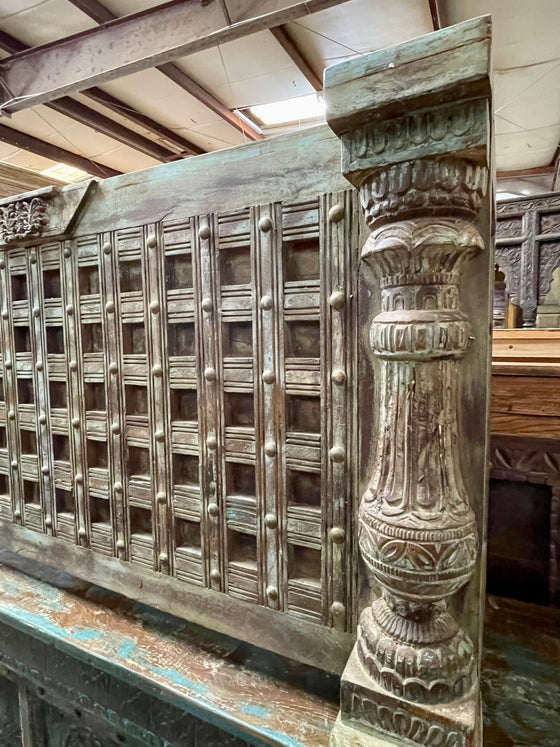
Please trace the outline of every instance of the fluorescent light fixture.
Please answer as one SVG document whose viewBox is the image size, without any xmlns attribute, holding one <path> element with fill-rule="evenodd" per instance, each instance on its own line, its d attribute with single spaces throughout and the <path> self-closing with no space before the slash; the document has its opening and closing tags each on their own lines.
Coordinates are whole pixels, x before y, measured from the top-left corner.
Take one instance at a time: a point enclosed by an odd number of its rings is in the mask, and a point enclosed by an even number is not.
<svg viewBox="0 0 560 747">
<path fill-rule="evenodd" d="M 325 108 L 323 98 L 316 94 L 312 94 L 268 104 L 253 106 L 249 108 L 249 112 L 253 115 L 266 126 L 272 126 L 324 118 Z"/>
<path fill-rule="evenodd" d="M 63 163 L 58 163 L 40 172 L 42 175 L 54 178 L 64 182 L 77 182 L 88 178 L 90 175 L 86 172 L 80 169 L 69 166 Z"/>
</svg>

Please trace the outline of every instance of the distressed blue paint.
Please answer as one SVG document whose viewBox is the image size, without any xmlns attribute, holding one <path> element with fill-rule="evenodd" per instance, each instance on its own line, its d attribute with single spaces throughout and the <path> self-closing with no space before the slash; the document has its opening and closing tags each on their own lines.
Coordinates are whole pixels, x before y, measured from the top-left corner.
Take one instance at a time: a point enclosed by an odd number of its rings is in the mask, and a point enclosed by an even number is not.
<svg viewBox="0 0 560 747">
<path fill-rule="evenodd" d="M 39 614 L 30 612 L 14 605 L 4 603 L 4 609 L 8 609 L 15 617 L 17 621 L 21 621 L 30 626 L 48 635 L 67 638 L 71 635 L 71 632 L 64 627 L 56 624 Z"/>
<path fill-rule="evenodd" d="M 199 695 L 205 695 L 208 691 L 208 686 L 201 683 L 197 683 L 186 677 L 182 673 L 175 669 L 168 669 L 157 667 L 147 664 L 147 666 L 152 673 L 166 677 L 171 680 L 174 684 L 189 688 Z"/>
<path fill-rule="evenodd" d="M 262 706 L 256 705 L 244 705 L 241 710 L 248 715 L 252 715 L 257 716 L 262 718 L 266 718 L 269 716 L 268 709 Z"/>
<path fill-rule="evenodd" d="M 87 641 L 102 637 L 103 633 L 99 630 L 89 629 L 85 629 L 77 630 L 71 634 L 71 637 L 76 640 L 83 641 Z"/>
<path fill-rule="evenodd" d="M 130 655 L 137 643 L 134 640 L 127 638 L 120 643 L 117 650 L 118 655 L 122 658 L 125 659 L 129 658 Z"/>
</svg>

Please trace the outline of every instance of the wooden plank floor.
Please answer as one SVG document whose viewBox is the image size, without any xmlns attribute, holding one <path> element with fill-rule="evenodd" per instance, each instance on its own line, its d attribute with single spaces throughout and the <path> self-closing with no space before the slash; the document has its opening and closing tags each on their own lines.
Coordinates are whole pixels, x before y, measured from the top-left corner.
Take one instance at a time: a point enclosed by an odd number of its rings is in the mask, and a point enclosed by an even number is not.
<svg viewBox="0 0 560 747">
<path fill-rule="evenodd" d="M 337 678 L 202 629 L 61 574 L 43 569 L 41 581 L 5 565 L 0 566 L 0 621 L 42 639 L 79 658 L 86 656 L 96 666 L 135 685 L 158 692 L 161 698 L 183 703 L 185 709 L 202 718 L 232 725 L 251 742 L 292 747 L 325 747 L 337 712 Z M 487 608 L 483 682 L 486 747 L 560 747 L 560 611 L 490 596 Z M 0 553 L 3 563 L 16 560 Z"/>
</svg>

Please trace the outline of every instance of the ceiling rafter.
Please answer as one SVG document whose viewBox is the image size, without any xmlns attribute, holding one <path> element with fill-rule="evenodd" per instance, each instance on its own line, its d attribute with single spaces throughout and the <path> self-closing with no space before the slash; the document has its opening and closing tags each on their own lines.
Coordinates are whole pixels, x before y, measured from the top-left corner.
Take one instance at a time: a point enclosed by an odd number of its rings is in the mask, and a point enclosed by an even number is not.
<svg viewBox="0 0 560 747">
<path fill-rule="evenodd" d="M 260 140 L 263 136 L 259 130 L 230 109 L 221 101 L 187 74 L 184 70 L 174 63 L 167 63 L 157 66 L 158 70 L 176 84 L 235 128 L 243 133 L 251 140 Z M 75 6 L 97 23 L 102 24 L 115 20 L 117 17 L 97 0 L 68 0 Z"/>
<path fill-rule="evenodd" d="M 323 88 L 322 78 L 316 74 L 308 60 L 304 56 L 288 29 L 284 24 L 276 27 L 272 27 L 270 31 L 292 60 L 296 65 L 300 71 L 317 92 L 321 92 Z"/>
<path fill-rule="evenodd" d="M 57 162 L 61 162 L 82 170 L 94 176 L 104 178 L 119 175 L 121 172 L 83 156 L 77 154 L 0 123 L 0 140 L 10 145 L 44 157 Z"/>
<path fill-rule="evenodd" d="M 180 154 L 130 129 L 97 111 L 69 97 L 62 97 L 45 105 L 75 120 L 87 125 L 124 144 L 163 162 L 175 160 L 182 155 L 195 155 L 204 152 L 202 149 L 168 129 L 98 88 L 93 88 L 82 93 L 111 109 L 129 121 L 146 129 L 158 137 L 164 138 L 180 149 Z M 12 54 L 32 48 L 5 32 L 0 30 L 0 48 Z"/>
<path fill-rule="evenodd" d="M 66 38 L 14 54 L 10 57 L 0 61 L 0 77 L 5 93 L 5 100 L 1 108 L 5 111 L 16 111 L 51 101 L 65 94 L 79 92 L 97 83 L 106 82 L 125 75 L 169 62 L 174 59 L 286 23 L 304 15 L 341 4 L 348 0 L 261 0 L 257 8 L 261 15 L 245 17 L 241 11 L 230 26 L 219 4 L 192 3 L 188 0 L 176 0 L 169 3 L 128 16 Z M 245 11 L 250 13 L 255 4 L 250 2 Z"/>
</svg>

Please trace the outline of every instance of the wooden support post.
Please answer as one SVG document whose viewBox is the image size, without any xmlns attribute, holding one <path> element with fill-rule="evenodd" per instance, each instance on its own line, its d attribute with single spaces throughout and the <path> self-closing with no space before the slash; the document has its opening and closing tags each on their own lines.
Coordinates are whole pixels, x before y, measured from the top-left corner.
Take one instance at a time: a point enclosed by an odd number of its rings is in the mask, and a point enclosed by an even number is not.
<svg viewBox="0 0 560 747">
<path fill-rule="evenodd" d="M 355 646 L 343 675 L 340 716 L 331 738 L 332 747 L 415 744 L 446 747 L 469 747 L 482 744 L 479 696 L 479 673 L 485 538 L 485 487 L 487 479 L 487 418 L 490 303 L 493 287 L 491 225 L 493 192 L 491 186 L 490 21 L 488 17 L 469 21 L 393 48 L 345 62 L 326 71 L 327 122 L 342 141 L 342 172 L 359 191 L 370 234 L 362 251 L 368 296 L 380 296 L 372 315 L 360 312 L 367 326 L 377 394 L 377 447 L 372 454 L 358 520 L 359 547 L 372 592 L 361 613 Z"/>
</svg>

